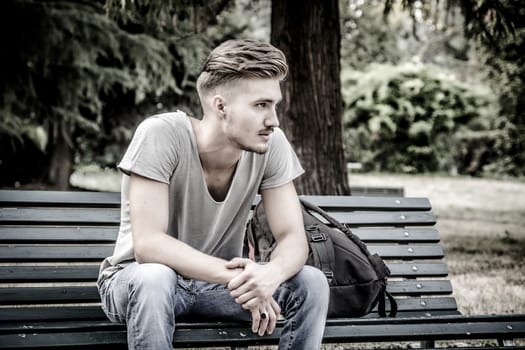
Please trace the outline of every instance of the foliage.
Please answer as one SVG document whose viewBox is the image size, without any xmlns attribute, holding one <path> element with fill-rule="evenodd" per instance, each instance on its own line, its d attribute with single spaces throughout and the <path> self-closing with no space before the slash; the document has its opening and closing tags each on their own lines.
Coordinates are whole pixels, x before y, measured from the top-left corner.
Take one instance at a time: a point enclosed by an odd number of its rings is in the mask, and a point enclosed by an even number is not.
<svg viewBox="0 0 525 350">
<path fill-rule="evenodd" d="M 102 140 L 118 136 L 109 125 L 116 125 L 108 120 L 108 108 L 110 104 L 125 101 L 136 106 L 151 97 L 156 98 L 168 92 L 175 93 L 179 91 L 172 73 L 173 59 L 167 47 L 159 40 L 145 34 L 131 34 L 121 29 L 105 15 L 103 7 L 95 2 L 67 1 L 47 1 L 17 0 L 2 3 L 2 12 L 6 18 L 2 22 L 5 27 L 1 31 L 5 44 L 1 64 L 5 79 L 0 89 L 1 112 L 0 133 L 4 140 L 12 139 L 15 149 L 5 150 L 17 153 L 23 145 L 23 141 L 31 140 L 37 144 L 43 156 L 52 154 L 57 143 L 64 139 L 71 148 L 91 142 L 95 139 Z"/>
<path fill-rule="evenodd" d="M 418 23 L 425 18 L 437 17 L 444 14 L 447 20 L 449 14 L 459 8 L 464 21 L 463 29 L 466 36 L 470 38 L 474 38 L 478 39 L 488 46 L 496 46 L 500 40 L 505 40 L 513 34 L 518 21 L 512 5 L 519 5 L 521 0 L 498 1 L 488 0 L 447 0 L 443 1 L 435 0 L 384 0 L 384 12 L 385 16 L 389 15 L 398 3 L 406 10 L 408 10 L 413 20 L 414 30 L 415 31 Z"/>
<path fill-rule="evenodd" d="M 500 41 L 497 46 L 484 46 L 480 49 L 483 54 L 483 62 L 491 68 L 491 82 L 498 94 L 500 109 L 498 113 L 501 118 L 501 128 L 508 136 L 505 142 L 501 142 L 495 145 L 495 150 L 500 156 L 492 171 L 515 176 L 525 176 L 525 170 L 525 57 L 523 53 L 525 49 L 525 8 L 521 1 L 503 1 L 508 6 L 512 6 L 513 11 L 518 19 L 514 36 Z"/>
<path fill-rule="evenodd" d="M 16 167 L 11 160 L 25 154 L 33 159 L 40 158 L 39 166 L 47 167 L 60 139 L 65 139 L 74 156 L 73 161 L 78 165 L 94 163 L 114 168 L 131 136 L 135 125 L 146 116 L 159 112 L 180 108 L 191 114 L 199 115 L 199 106 L 194 86 L 201 64 L 211 48 L 224 39 L 248 35 L 259 22 L 257 16 L 246 16 L 246 9 L 252 5 L 248 0 L 218 0 L 205 2 L 171 1 L 102 1 L 88 2 L 80 0 L 68 1 L 9 0 L 1 3 L 3 48 L 1 66 L 4 83 L 0 87 L 0 141 L 3 148 L 1 170 L 5 175 Z M 44 179 L 26 177 L 27 181 Z M 42 176 L 39 170 L 33 176 Z"/>
<path fill-rule="evenodd" d="M 345 70 L 343 74 L 343 96 L 345 103 L 345 137 L 348 160 L 362 162 L 366 170 L 402 172 L 427 172 L 444 171 L 477 174 L 490 158 L 490 146 L 502 137 L 500 132 L 492 130 L 497 122 L 496 107 L 492 92 L 486 85 L 468 86 L 432 66 L 408 62 L 401 65 L 371 64 L 365 72 Z"/>
</svg>

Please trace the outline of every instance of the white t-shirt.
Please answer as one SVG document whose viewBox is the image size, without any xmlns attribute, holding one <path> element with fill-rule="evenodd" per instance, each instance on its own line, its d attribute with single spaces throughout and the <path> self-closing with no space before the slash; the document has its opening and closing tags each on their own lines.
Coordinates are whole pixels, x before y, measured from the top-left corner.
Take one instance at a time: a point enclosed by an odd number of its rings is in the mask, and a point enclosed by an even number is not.
<svg viewBox="0 0 525 350">
<path fill-rule="evenodd" d="M 104 260 L 100 268 L 99 284 L 116 271 L 134 260 L 128 196 L 129 192 L 129 174 L 134 173 L 169 185 L 169 221 L 167 233 L 198 250 L 207 254 L 228 260 L 241 255 L 246 223 L 255 195 L 261 190 L 278 187 L 291 181 L 304 172 L 294 151 L 281 130 L 276 128 L 269 142 L 269 150 L 264 154 L 243 151 L 226 197 L 222 202 L 218 202 L 210 195 L 205 180 L 199 156 L 195 136 L 190 119 L 184 112 L 162 114 L 148 118 L 139 125 L 126 152 L 118 166 L 123 173 L 121 192 L 121 223 L 113 254 Z"/>
</svg>

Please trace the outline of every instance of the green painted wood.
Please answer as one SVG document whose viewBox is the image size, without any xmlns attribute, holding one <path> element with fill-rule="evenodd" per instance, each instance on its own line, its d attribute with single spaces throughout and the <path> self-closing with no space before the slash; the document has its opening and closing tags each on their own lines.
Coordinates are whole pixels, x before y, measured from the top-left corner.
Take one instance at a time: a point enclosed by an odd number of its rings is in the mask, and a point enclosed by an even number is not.
<svg viewBox="0 0 525 350">
<path fill-rule="evenodd" d="M 93 304 L 82 306 L 70 306 L 66 305 L 62 306 L 44 306 L 4 307 L 0 308 L 0 322 L 31 321 L 49 321 L 72 320 L 106 320 L 106 317 L 98 304 Z M 414 316 L 424 317 L 428 314 L 438 314 L 442 312 L 449 314 L 457 312 L 457 305 L 455 299 L 451 297 L 445 297 L 435 298 L 431 297 L 427 298 L 407 298 L 398 300 L 399 313 L 410 313 Z M 376 310 L 367 317 L 377 317 Z"/>
<path fill-rule="evenodd" d="M 28 287 L 24 286 L 16 287 L 4 287 L 0 288 L 0 304 L 52 303 L 58 303 L 100 302 L 100 298 L 96 286 L 72 286 L 60 284 L 56 286 L 34 286 Z M 391 281 L 386 289 L 392 294 L 398 296 L 435 295 L 452 294 L 452 287 L 450 281 L 442 280 L 408 280 L 404 281 Z"/>
<path fill-rule="evenodd" d="M 69 261 L 73 262 L 84 261 L 100 261 L 106 257 L 112 255 L 113 249 L 113 244 L 94 246 L 82 245 L 69 246 L 43 245 L 16 245 L 0 246 L 0 262 L 9 261 Z"/>
<path fill-rule="evenodd" d="M 0 190 L 0 206 L 29 206 L 84 207 L 120 207 L 120 193 L 114 192 L 48 191 L 42 191 Z M 430 210 L 431 206 L 427 198 L 408 198 L 401 196 L 397 197 L 385 196 L 353 196 L 303 196 L 301 197 L 321 207 L 329 209 L 334 208 L 345 208 L 345 210 L 356 210 L 370 208 L 387 210 L 391 209 L 396 210 Z M 255 197 L 255 204 L 259 199 L 259 197 Z"/>
<path fill-rule="evenodd" d="M 306 200 L 326 210 L 338 210 L 338 209 L 346 211 L 365 210 L 382 210 L 386 211 L 395 210 L 399 211 L 404 210 L 408 211 L 412 210 L 425 211 L 431 210 L 431 204 L 427 198 L 401 197 L 375 197 L 353 196 L 343 196 L 313 195 L 311 196 L 301 196 Z"/>
<path fill-rule="evenodd" d="M 104 207 L 120 207 L 120 193 L 114 192 L 68 191 L 51 191 L 29 190 L 0 190 L 0 206 L 54 206 L 77 207 L 87 206 Z"/>
<path fill-rule="evenodd" d="M 5 245 L 0 247 L 0 262 L 11 261 L 77 261 L 100 260 L 112 254 L 113 250 L 113 245 L 100 245 L 96 246 L 88 245 L 73 245 L 69 246 L 47 245 Z M 413 259 L 420 258 L 429 259 L 439 259 L 443 257 L 444 253 L 442 247 L 438 245 L 369 245 L 368 248 L 372 253 L 376 253 L 387 259 Z"/>
<path fill-rule="evenodd" d="M 0 224 L 26 224 L 28 223 L 46 225 L 118 225 L 120 222 L 120 210 L 117 208 L 9 208 L 0 208 Z M 340 222 L 355 226 L 366 226 L 389 225 L 397 226 L 420 225 L 434 225 L 436 221 L 435 216 L 430 212 L 417 211 L 411 212 L 385 212 L 378 211 L 374 212 L 330 212 L 330 214 Z"/>
<path fill-rule="evenodd" d="M 49 243 L 58 242 L 62 243 L 69 242 L 92 242 L 96 243 L 105 242 L 115 242 L 118 232 L 118 226 L 83 226 L 79 225 L 65 226 L 54 225 L 52 226 L 20 226 L 0 226 L 0 243 L 8 244 L 11 243 Z M 367 243 L 378 243 L 382 242 L 395 243 L 423 242 L 430 243 L 435 243 L 439 242 L 439 234 L 437 230 L 430 228 L 401 228 L 386 227 L 382 228 L 355 228 L 351 231 Z"/>
<path fill-rule="evenodd" d="M 525 332 L 525 317 L 508 318 L 499 316 L 491 318 L 473 318 L 458 316 L 445 316 L 429 318 L 336 320 L 327 324 L 323 340 L 325 343 L 403 341 L 430 340 L 493 339 L 510 339 L 523 336 Z M 56 348 L 68 346 L 75 347 L 80 346 L 117 345 L 126 343 L 124 328 L 111 325 L 99 325 L 98 330 L 91 327 L 84 328 L 83 324 L 70 323 L 70 329 L 62 323 L 55 333 L 50 328 L 43 331 L 32 329 L 24 333 L 10 334 L 0 334 L 0 348 L 29 348 L 53 344 Z M 204 324 L 198 326 L 181 324 L 176 330 L 174 343 L 175 347 L 198 346 L 213 346 L 230 345 L 235 346 L 276 344 L 279 340 L 283 324 L 279 324 L 273 335 L 258 336 L 249 331 L 246 325 L 230 323 L 218 324 Z"/>
<path fill-rule="evenodd" d="M 431 228 L 402 228 L 382 227 L 380 228 L 352 228 L 352 232 L 362 240 L 367 243 L 408 243 L 412 242 L 427 243 L 438 243 L 440 240 L 438 230 Z"/>
<path fill-rule="evenodd" d="M 95 285 L 79 285 L 70 282 L 94 282 L 98 274 L 98 264 L 104 257 L 111 255 L 118 228 L 120 195 L 116 193 L 34 191 L 0 191 L 0 278 L 0 282 L 17 284 L 0 288 L 0 348 L 116 348 L 125 348 L 125 332 L 123 326 L 109 323 L 99 306 L 99 298 Z M 400 312 L 397 318 L 376 319 L 376 311 L 360 319 L 336 319 L 328 321 L 325 336 L 325 342 L 390 341 L 412 339 L 419 340 L 480 338 L 520 335 L 524 337 L 524 318 L 504 319 L 500 316 L 473 318 L 446 316 L 458 314 L 457 304 L 453 296 L 451 282 L 445 279 L 424 279 L 428 277 L 446 277 L 448 273 L 446 263 L 430 259 L 442 259 L 444 252 L 439 243 L 439 234 L 432 226 L 437 221 L 426 198 L 375 197 L 309 196 L 307 199 L 326 209 L 339 220 L 352 226 L 354 233 L 367 242 L 371 251 L 376 252 L 386 259 L 394 277 L 406 277 L 406 280 L 391 280 L 388 288 L 397 298 Z M 175 346 L 236 345 L 276 344 L 279 330 L 271 337 L 255 337 L 245 325 L 209 322 L 178 324 Z M 33 284 L 27 285 L 21 282 L 61 282 L 55 286 Z"/>
<path fill-rule="evenodd" d="M 408 262 L 404 263 L 398 262 L 391 262 L 387 264 L 391 272 L 391 277 L 407 277 L 411 278 L 420 277 L 444 277 L 448 276 L 448 269 L 446 263 L 436 263 L 420 262 L 416 261 L 414 262 Z"/>
<path fill-rule="evenodd" d="M 99 270 L 99 264 L 94 262 L 93 263 L 77 265 L 61 265 L 57 264 L 47 265 L 16 265 L 0 266 L 0 282 L 67 282 L 90 281 L 96 281 Z M 402 262 L 386 262 L 392 273 L 391 277 L 405 277 L 409 278 L 426 277 L 445 277 L 449 274 L 446 264 L 442 263 Z"/>
<path fill-rule="evenodd" d="M 24 224 L 30 223 L 35 224 L 51 225 L 55 224 L 68 225 L 106 225 L 110 224 L 117 225 L 120 223 L 120 208 L 25 208 L 21 207 L 19 208 L 0 208 L 0 223 L 7 224 L 15 224 L 19 223 Z"/>
<path fill-rule="evenodd" d="M 30 266 L 24 265 L 0 266 L 0 282 L 69 282 L 94 281 L 97 279 L 100 265 L 96 262 L 91 264 L 73 265 L 44 265 Z"/>
<path fill-rule="evenodd" d="M 98 243 L 103 242 L 112 243 L 116 240 L 118 233 L 118 226 L 67 226 L 59 225 L 49 226 L 22 226 L 0 226 L 0 243 L 6 244 L 13 243 L 46 243 L 91 242 Z"/>
</svg>

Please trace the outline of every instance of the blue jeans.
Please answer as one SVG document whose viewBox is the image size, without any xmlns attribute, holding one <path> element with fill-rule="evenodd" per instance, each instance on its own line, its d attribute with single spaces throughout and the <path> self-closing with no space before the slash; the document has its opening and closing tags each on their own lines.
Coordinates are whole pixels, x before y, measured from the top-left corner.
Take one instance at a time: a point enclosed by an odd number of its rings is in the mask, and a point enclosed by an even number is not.
<svg viewBox="0 0 525 350">
<path fill-rule="evenodd" d="M 99 290 L 101 297 L 103 310 L 111 321 L 127 324 L 128 343 L 129 349 L 171 349 L 176 319 L 191 315 L 205 319 L 237 320 L 251 322 L 251 313 L 235 302 L 224 285 L 212 284 L 200 281 L 186 279 L 179 275 L 172 269 L 162 264 L 150 263 L 141 264 L 132 263 L 103 282 Z M 284 325 L 278 349 L 319 349 L 324 331 L 329 298 L 329 289 L 325 276 L 318 269 L 305 265 L 299 273 L 281 285 L 274 294 L 274 298 L 280 305 L 284 319 Z"/>
</svg>

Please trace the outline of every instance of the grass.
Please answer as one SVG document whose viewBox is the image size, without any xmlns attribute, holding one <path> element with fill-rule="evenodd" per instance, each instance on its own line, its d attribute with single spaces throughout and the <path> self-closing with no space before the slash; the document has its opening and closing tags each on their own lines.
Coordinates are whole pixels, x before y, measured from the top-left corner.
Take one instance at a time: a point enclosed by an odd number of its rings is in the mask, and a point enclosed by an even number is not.
<svg viewBox="0 0 525 350">
<path fill-rule="evenodd" d="M 452 282 L 459 308 L 465 314 L 518 313 L 525 313 L 525 182 L 516 180 L 508 181 L 462 177 L 365 174 L 351 174 L 350 179 L 352 185 L 367 186 L 402 186 L 405 190 L 405 195 L 411 197 L 429 197 L 438 218 L 437 228 L 440 232 Z"/>
</svg>

